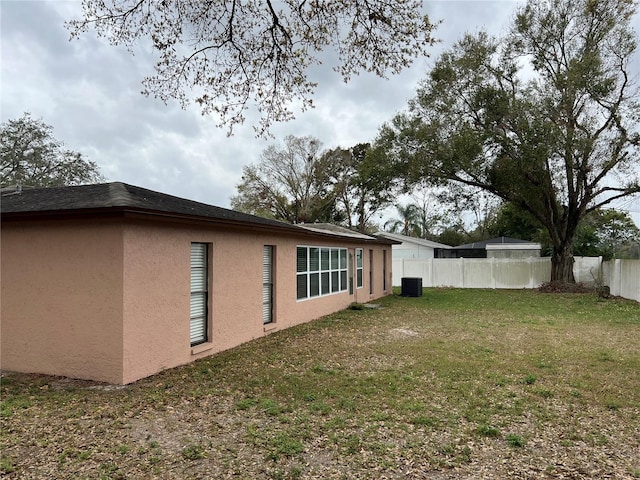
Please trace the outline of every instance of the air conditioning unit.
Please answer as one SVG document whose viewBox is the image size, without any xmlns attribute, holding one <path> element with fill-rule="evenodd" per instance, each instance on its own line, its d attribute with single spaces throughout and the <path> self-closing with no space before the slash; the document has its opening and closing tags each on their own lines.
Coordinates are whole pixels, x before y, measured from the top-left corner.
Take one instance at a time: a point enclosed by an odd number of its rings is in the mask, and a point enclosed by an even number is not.
<svg viewBox="0 0 640 480">
<path fill-rule="evenodd" d="M 408 297 L 417 297 L 422 296 L 422 277 L 403 277 L 401 280 L 401 296 Z"/>
</svg>

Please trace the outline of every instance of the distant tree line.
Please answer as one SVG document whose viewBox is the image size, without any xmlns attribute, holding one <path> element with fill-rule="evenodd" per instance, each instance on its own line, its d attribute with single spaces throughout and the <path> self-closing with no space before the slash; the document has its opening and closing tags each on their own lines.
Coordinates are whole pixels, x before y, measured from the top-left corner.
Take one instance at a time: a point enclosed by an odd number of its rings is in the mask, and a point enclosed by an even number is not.
<svg viewBox="0 0 640 480">
<path fill-rule="evenodd" d="M 508 237 L 531 241 L 541 244 L 543 256 L 551 255 L 553 247 L 547 232 L 541 224 L 527 212 L 510 203 L 505 203 L 491 210 L 468 230 L 461 221 L 456 222 L 456 217 L 438 214 L 425 221 L 427 212 L 420 205 L 413 203 L 396 205 L 396 216 L 385 222 L 384 229 L 391 232 L 430 240 L 448 245 L 455 246 L 496 237 Z M 614 258 L 640 258 L 640 230 L 628 213 L 612 209 L 598 209 L 588 214 L 581 221 L 573 245 L 573 255 L 578 256 L 602 257 L 606 260 Z"/>
</svg>

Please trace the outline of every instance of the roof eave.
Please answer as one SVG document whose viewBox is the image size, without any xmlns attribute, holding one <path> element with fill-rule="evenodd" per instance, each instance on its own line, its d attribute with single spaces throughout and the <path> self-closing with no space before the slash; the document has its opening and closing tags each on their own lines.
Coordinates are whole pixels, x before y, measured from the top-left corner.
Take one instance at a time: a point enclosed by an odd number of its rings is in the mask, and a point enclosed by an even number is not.
<svg viewBox="0 0 640 480">
<path fill-rule="evenodd" d="M 313 231 L 294 225 L 282 223 L 282 225 L 257 223 L 223 218 L 215 218 L 198 215 L 193 215 L 146 209 L 127 207 L 102 207 L 98 208 L 17 212 L 5 212 L 0 215 L 0 221 L 5 222 L 12 222 L 38 220 L 76 219 L 99 218 L 119 218 L 142 219 L 206 225 L 214 225 L 244 230 L 257 231 L 264 233 L 283 234 L 287 233 L 294 236 L 332 239 L 350 243 L 391 245 L 396 243 L 392 240 L 373 237 L 369 239 L 343 236 L 338 234 Z"/>
</svg>

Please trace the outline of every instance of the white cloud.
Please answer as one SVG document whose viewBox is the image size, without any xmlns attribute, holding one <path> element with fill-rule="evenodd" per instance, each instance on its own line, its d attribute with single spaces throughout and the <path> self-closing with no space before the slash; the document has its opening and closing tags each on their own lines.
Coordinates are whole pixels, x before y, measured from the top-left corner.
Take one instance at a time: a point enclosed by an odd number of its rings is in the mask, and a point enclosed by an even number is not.
<svg viewBox="0 0 640 480">
<path fill-rule="evenodd" d="M 215 128 L 213 119 L 202 117 L 195 106 L 182 111 L 175 101 L 167 105 L 140 94 L 142 78 L 153 72 L 154 58 L 141 46 L 133 57 L 122 47 L 114 47 L 90 32 L 77 40 L 69 41 L 69 33 L 63 26 L 64 20 L 81 17 L 80 1 L 4 1 L 0 3 L 1 15 L 1 76 L 0 121 L 17 118 L 27 111 L 54 127 L 54 135 L 69 148 L 80 151 L 99 165 L 108 180 L 126 182 L 166 193 L 226 207 L 240 179 L 243 165 L 256 161 L 269 142 L 255 137 L 251 124 L 255 116 L 249 111 L 247 124 L 235 129 L 235 135 L 227 138 L 225 129 Z M 485 28 L 496 35 L 502 33 L 519 2 L 513 1 L 427 1 L 425 6 L 433 21 L 442 20 L 434 35 L 443 41 L 432 49 L 432 57 L 417 59 L 411 68 L 387 80 L 365 73 L 355 77 L 347 85 L 331 68 L 331 53 L 326 54 L 325 62 L 311 71 L 312 78 L 319 82 L 314 101 L 316 108 L 303 113 L 296 112 L 296 120 L 273 127 L 274 141 L 279 141 L 287 135 L 312 135 L 320 139 L 325 148 L 346 147 L 373 140 L 380 126 L 406 107 L 418 84 L 442 50 L 450 47 L 465 32 Z"/>
</svg>

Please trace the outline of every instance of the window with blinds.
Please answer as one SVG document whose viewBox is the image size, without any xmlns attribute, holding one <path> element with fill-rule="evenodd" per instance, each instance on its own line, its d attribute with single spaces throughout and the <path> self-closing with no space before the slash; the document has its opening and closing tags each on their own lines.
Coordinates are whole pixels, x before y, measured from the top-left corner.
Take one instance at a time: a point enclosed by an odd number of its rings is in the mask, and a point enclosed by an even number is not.
<svg viewBox="0 0 640 480">
<path fill-rule="evenodd" d="M 269 324 L 274 322 L 273 314 L 273 293 L 274 289 L 273 274 L 274 247 L 270 245 L 265 245 L 263 251 L 263 324 Z"/>
<path fill-rule="evenodd" d="M 208 341 L 208 289 L 209 267 L 209 245 L 205 243 L 191 243 L 191 275 L 190 318 L 190 342 L 192 346 L 204 343 Z"/>
</svg>

